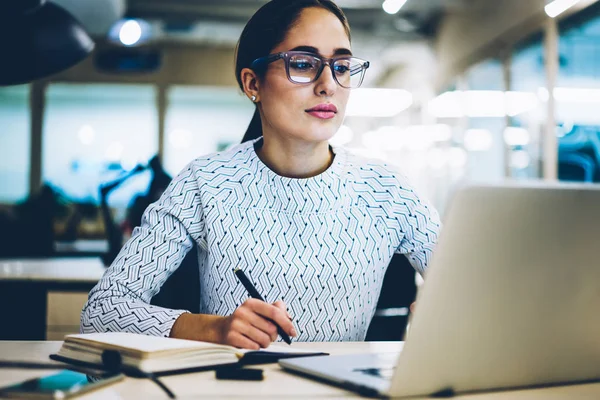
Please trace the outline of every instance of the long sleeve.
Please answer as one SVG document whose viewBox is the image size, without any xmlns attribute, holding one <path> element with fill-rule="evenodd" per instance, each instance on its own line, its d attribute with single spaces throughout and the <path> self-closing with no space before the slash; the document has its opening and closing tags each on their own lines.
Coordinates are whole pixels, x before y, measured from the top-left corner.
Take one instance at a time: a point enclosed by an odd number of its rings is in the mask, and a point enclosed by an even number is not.
<svg viewBox="0 0 600 400">
<path fill-rule="evenodd" d="M 140 333 L 158 336 L 168 336 L 175 321 L 186 310 L 173 310 L 150 305 L 150 300 L 160 289 L 169 276 L 177 269 L 195 241 L 199 244 L 200 251 L 206 248 L 204 229 L 204 215 L 197 181 L 191 163 L 172 181 L 159 200 L 148 207 L 143 216 L 141 226 L 134 229 L 132 236 L 124 246 L 115 260 L 95 287 L 91 291 L 87 302 L 82 311 L 81 320 L 81 333 L 114 331 Z"/>
<path fill-rule="evenodd" d="M 397 202 L 398 208 L 396 212 L 404 235 L 395 253 L 405 254 L 413 267 L 423 276 L 431 260 L 441 227 L 439 215 L 433 206 L 425 199 L 419 196 L 408 182 L 402 182 L 400 190 L 400 200 Z"/>
</svg>

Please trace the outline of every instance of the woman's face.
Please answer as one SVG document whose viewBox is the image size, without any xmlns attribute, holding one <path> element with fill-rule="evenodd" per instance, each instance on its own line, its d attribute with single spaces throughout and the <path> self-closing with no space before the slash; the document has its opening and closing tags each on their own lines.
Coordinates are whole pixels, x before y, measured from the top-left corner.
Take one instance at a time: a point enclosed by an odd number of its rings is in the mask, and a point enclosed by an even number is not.
<svg viewBox="0 0 600 400">
<path fill-rule="evenodd" d="M 278 60 L 270 64 L 259 86 L 259 100 L 261 104 L 263 128 L 264 135 L 276 135 L 284 139 L 293 139 L 309 142 L 320 142 L 328 140 L 337 132 L 343 121 L 350 90 L 339 86 L 334 79 L 330 67 L 326 65 L 318 80 L 309 84 L 296 84 L 289 81 L 286 74 L 285 60 Z M 350 42 L 343 25 L 335 15 L 323 8 L 308 8 L 303 10 L 298 20 L 289 30 L 283 42 L 274 48 L 271 53 L 295 50 L 314 52 L 326 58 L 350 54 Z M 337 112 L 316 112 L 314 108 L 325 105 L 334 106 Z"/>
</svg>

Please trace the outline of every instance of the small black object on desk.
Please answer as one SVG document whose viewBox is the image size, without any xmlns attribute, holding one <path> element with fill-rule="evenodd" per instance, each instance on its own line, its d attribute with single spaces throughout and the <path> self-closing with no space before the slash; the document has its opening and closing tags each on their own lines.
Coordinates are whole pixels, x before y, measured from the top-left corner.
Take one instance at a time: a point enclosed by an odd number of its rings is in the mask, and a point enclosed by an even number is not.
<svg viewBox="0 0 600 400">
<path fill-rule="evenodd" d="M 216 379 L 223 380 L 240 380 L 255 381 L 259 381 L 263 380 L 263 369 L 247 368 L 227 367 L 225 368 L 218 368 L 215 372 Z"/>
</svg>

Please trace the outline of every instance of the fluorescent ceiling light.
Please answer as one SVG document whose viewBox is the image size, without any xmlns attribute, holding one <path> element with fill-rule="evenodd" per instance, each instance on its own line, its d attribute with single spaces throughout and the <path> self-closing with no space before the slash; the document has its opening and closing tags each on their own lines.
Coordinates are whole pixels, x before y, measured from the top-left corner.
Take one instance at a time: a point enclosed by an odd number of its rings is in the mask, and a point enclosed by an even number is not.
<svg viewBox="0 0 600 400">
<path fill-rule="evenodd" d="M 391 117 L 396 115 L 408 108 L 413 102 L 412 94 L 404 89 L 363 88 L 359 88 L 351 91 L 346 112 L 346 116 L 379 117 Z"/>
<path fill-rule="evenodd" d="M 461 95 L 464 107 L 465 115 L 469 117 L 503 117 L 506 115 L 505 106 L 505 96 L 503 91 L 468 91 Z"/>
<path fill-rule="evenodd" d="M 505 97 L 505 109 L 506 115 L 511 116 L 515 116 L 532 110 L 536 108 L 539 104 L 539 100 L 538 96 L 534 93 L 528 92 L 508 91 L 504 93 Z"/>
<path fill-rule="evenodd" d="M 539 87 L 537 91 L 538 98 L 543 102 L 547 102 L 549 99 L 549 92 L 547 88 L 543 87 Z"/>
<path fill-rule="evenodd" d="M 382 5 L 383 10 L 387 13 L 390 14 L 394 14 L 398 13 L 401 8 L 403 7 L 407 0 L 385 0 Z"/>
<path fill-rule="evenodd" d="M 538 97 L 534 93 L 510 91 L 505 92 L 501 91 L 453 91 L 443 93 L 431 101 L 428 108 L 430 113 L 438 118 L 452 118 L 469 117 L 473 118 L 482 117 L 490 118 L 495 117 L 514 116 L 531 110 L 538 106 L 539 102 Z"/>
<path fill-rule="evenodd" d="M 546 5 L 544 9 L 546 13 L 549 17 L 554 18 L 562 13 L 579 2 L 581 0 L 555 0 L 550 3 Z"/>
<path fill-rule="evenodd" d="M 553 92 L 555 97 L 556 101 L 560 102 L 581 103 L 600 103 L 600 89 L 588 88 L 580 88 L 560 87 L 556 87 Z"/>
<path fill-rule="evenodd" d="M 407 127 L 402 130 L 402 134 L 414 137 L 422 137 L 426 138 L 430 141 L 435 142 L 441 142 L 450 140 L 452 137 L 452 131 L 450 126 L 446 124 L 435 124 L 431 125 L 412 125 Z"/>
<path fill-rule="evenodd" d="M 503 134 L 506 144 L 510 146 L 524 146 L 530 143 L 530 136 L 529 132 L 525 129 L 520 127 L 506 127 Z"/>
<path fill-rule="evenodd" d="M 464 147 L 469 151 L 485 151 L 489 150 L 492 146 L 493 142 L 493 135 L 489 130 L 485 129 L 469 129 L 465 132 L 464 139 Z"/>
<path fill-rule="evenodd" d="M 463 110 L 462 97 L 462 92 L 458 91 L 449 91 L 441 94 L 429 102 L 428 107 L 429 114 L 439 118 L 459 118 L 464 116 L 465 114 Z"/>
<path fill-rule="evenodd" d="M 449 141 L 452 137 L 452 131 L 450 125 L 440 124 L 433 125 L 411 125 L 406 127 L 394 126 L 385 126 L 381 127 L 376 130 L 367 132 L 362 135 L 362 144 L 366 148 L 384 151 L 398 151 L 407 148 L 413 151 L 419 151 L 426 150 L 437 142 Z"/>
</svg>

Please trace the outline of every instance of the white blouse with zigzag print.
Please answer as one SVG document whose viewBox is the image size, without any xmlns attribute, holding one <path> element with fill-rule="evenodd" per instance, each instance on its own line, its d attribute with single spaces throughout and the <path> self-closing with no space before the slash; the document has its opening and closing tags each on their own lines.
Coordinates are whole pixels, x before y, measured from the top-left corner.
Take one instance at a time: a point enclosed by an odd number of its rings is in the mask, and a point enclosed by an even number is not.
<svg viewBox="0 0 600 400">
<path fill-rule="evenodd" d="M 91 291 L 81 317 L 81 332 L 121 331 L 168 336 L 174 322 L 184 310 L 172 310 L 150 305 L 150 301 L 195 243 L 199 247 L 200 313 L 228 316 L 249 297 L 233 273 L 234 268 L 241 267 L 268 301 L 284 300 L 294 321 L 299 341 L 360 341 L 364 339 L 375 310 L 386 269 L 394 253 L 404 253 L 419 273 L 424 272 L 431 258 L 440 227 L 439 215 L 426 200 L 418 196 L 404 176 L 382 162 L 363 158 L 336 147 L 333 164 L 319 176 L 303 179 L 284 178 L 271 171 L 257 156 L 252 142 L 246 142 L 227 151 L 197 158 L 175 177 L 160 199 L 147 208 L 141 223 L 97 285 Z"/>
</svg>

